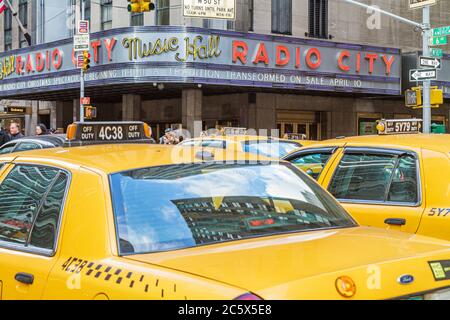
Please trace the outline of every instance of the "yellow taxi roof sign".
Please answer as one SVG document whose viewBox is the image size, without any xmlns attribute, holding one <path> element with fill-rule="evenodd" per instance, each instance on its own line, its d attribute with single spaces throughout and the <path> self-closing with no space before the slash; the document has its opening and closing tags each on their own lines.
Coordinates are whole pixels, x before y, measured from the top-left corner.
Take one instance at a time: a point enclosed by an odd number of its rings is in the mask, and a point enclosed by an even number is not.
<svg viewBox="0 0 450 320">
<path fill-rule="evenodd" d="M 384 119 L 377 121 L 377 128 L 379 135 L 405 134 L 416 134 L 421 132 L 422 124 L 422 119 Z"/>
<path fill-rule="evenodd" d="M 151 142 L 151 129 L 149 125 L 143 122 L 76 122 L 68 126 L 67 133 L 67 140 L 65 144 L 65 147 L 84 145 L 99 144 L 132 143 L 147 143 Z"/>
<path fill-rule="evenodd" d="M 226 136 L 246 135 L 247 133 L 247 128 L 235 127 L 223 127 L 221 130 L 222 134 Z"/>
</svg>

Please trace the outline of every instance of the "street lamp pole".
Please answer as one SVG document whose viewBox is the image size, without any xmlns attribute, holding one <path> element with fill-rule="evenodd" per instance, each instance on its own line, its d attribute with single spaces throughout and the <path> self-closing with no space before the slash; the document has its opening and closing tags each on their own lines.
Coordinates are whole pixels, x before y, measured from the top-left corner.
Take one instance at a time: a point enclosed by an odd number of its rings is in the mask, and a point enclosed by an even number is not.
<svg viewBox="0 0 450 320">
<path fill-rule="evenodd" d="M 82 98 L 84 98 L 85 92 L 85 83 L 84 73 L 83 69 L 81 69 L 80 74 L 80 122 L 84 122 L 84 106 L 82 103 Z M 80 0 L 81 2 L 81 20 L 84 20 L 85 18 L 85 0 Z"/>
<path fill-rule="evenodd" d="M 427 57 L 430 55 L 430 50 L 429 41 L 431 36 L 430 15 L 430 6 L 428 5 L 423 8 L 423 22 L 419 23 L 394 14 L 381 9 L 377 7 L 375 7 L 352 0 L 342 0 L 348 3 L 369 9 L 370 9 L 395 19 L 408 24 L 412 25 L 421 29 L 422 30 L 423 44 L 423 55 Z M 431 133 L 431 103 L 430 99 L 431 93 L 431 82 L 432 81 L 428 80 L 423 82 L 423 133 Z"/>
</svg>

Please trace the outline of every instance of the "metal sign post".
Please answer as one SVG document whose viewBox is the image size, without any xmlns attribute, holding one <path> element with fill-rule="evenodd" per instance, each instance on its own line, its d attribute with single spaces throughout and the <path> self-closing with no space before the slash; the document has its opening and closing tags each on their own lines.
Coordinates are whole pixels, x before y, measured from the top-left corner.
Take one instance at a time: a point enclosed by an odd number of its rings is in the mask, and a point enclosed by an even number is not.
<svg viewBox="0 0 450 320">
<path fill-rule="evenodd" d="M 82 103 L 85 93 L 85 83 L 84 72 L 81 68 L 80 73 L 80 122 L 84 122 L 84 107 Z M 81 20 L 84 20 L 85 18 L 85 0 L 81 0 Z M 79 32 L 79 30 L 76 31 Z"/>
<path fill-rule="evenodd" d="M 427 134 L 431 133 L 431 103 L 430 98 L 431 94 L 430 90 L 431 84 L 431 80 L 428 79 L 423 82 L 423 133 Z M 431 33 L 430 18 L 430 6 L 428 5 L 423 8 L 423 23 L 422 27 L 423 33 L 423 55 L 429 58 L 430 54 L 430 45 L 429 47 Z M 435 70 L 436 74 L 438 72 Z"/>
</svg>

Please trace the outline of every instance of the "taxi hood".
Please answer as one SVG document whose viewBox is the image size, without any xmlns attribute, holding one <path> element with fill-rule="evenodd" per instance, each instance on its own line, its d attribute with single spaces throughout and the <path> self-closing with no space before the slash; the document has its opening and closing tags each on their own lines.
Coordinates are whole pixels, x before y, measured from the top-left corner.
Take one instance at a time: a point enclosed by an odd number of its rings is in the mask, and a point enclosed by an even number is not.
<svg viewBox="0 0 450 320">
<path fill-rule="evenodd" d="M 266 299 L 273 292 L 273 288 L 283 288 L 281 293 L 270 298 L 285 298 L 290 286 L 301 281 L 306 285 L 305 279 L 315 279 L 333 275 L 327 283 L 335 294 L 334 285 L 335 274 L 339 275 L 352 274 L 366 282 L 368 266 L 376 265 L 385 268 L 383 276 L 393 272 L 394 284 L 399 286 L 395 279 L 403 273 L 424 274 L 431 284 L 434 280 L 427 262 L 441 256 L 445 256 L 450 260 L 450 245 L 444 241 L 389 230 L 365 227 L 326 230 L 260 238 L 219 244 L 168 252 L 126 256 L 127 259 L 170 268 L 222 282 L 259 294 Z M 322 293 L 319 297 L 326 298 Z"/>
</svg>

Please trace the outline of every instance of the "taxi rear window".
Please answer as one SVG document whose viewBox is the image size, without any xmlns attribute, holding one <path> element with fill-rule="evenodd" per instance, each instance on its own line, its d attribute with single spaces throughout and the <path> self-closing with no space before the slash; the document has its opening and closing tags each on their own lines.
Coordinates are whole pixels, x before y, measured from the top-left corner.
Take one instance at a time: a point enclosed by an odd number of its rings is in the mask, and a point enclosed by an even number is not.
<svg viewBox="0 0 450 320">
<path fill-rule="evenodd" d="M 297 149 L 302 147 L 302 145 L 296 142 L 290 142 L 275 140 L 257 140 L 253 141 L 248 141 L 242 142 L 244 152 L 261 155 L 266 157 L 275 158 L 281 158 L 287 155 L 293 151 Z"/>
<path fill-rule="evenodd" d="M 304 175 L 293 169 L 292 165 L 283 163 L 259 164 L 209 164 L 192 164 L 145 168 L 111 175 L 110 180 L 118 242 L 121 255 L 167 251 L 250 238 L 313 230 L 355 226 L 354 222 L 336 201 Z"/>
</svg>

